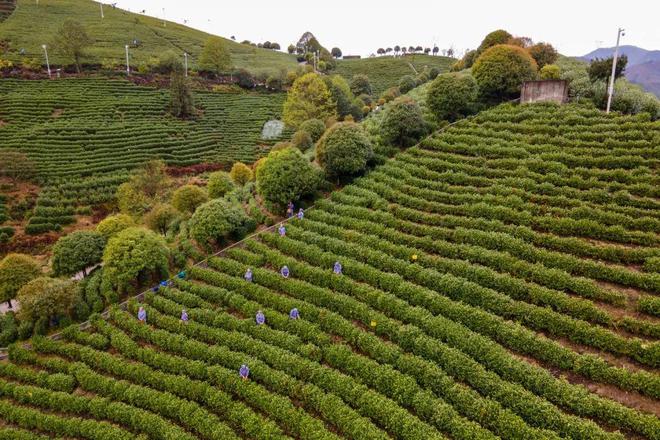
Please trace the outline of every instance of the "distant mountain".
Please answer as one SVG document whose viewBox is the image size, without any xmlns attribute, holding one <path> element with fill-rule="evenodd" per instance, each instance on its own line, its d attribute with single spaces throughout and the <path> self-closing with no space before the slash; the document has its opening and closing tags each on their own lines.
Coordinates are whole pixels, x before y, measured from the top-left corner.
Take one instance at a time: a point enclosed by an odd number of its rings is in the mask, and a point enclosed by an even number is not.
<svg viewBox="0 0 660 440">
<path fill-rule="evenodd" d="M 628 59 L 625 75 L 628 80 L 632 82 L 640 85 L 646 90 L 660 97 L 660 50 L 648 50 L 634 46 L 625 45 L 619 47 L 619 53 L 627 55 Z M 615 48 L 611 48 L 599 48 L 579 58 L 588 62 L 595 58 L 606 58 L 612 56 Z"/>
</svg>

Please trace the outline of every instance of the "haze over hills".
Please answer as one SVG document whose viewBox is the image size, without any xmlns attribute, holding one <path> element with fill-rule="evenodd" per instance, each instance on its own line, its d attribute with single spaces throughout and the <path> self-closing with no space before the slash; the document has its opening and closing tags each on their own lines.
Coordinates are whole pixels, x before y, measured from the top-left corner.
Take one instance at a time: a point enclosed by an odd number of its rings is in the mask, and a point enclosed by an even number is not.
<svg viewBox="0 0 660 440">
<path fill-rule="evenodd" d="M 620 47 L 620 53 L 625 54 L 628 58 L 628 63 L 625 74 L 626 78 L 632 82 L 640 85 L 646 90 L 660 97 L 660 50 L 648 50 L 634 46 L 625 45 Z M 606 58 L 612 56 L 615 48 L 599 48 L 579 58 L 588 61 L 597 58 Z"/>
</svg>

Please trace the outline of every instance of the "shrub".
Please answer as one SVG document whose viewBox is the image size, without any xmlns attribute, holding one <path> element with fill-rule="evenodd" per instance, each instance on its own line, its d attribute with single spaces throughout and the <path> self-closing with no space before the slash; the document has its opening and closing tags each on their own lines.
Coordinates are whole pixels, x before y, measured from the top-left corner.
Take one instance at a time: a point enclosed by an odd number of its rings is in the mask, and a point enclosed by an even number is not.
<svg viewBox="0 0 660 440">
<path fill-rule="evenodd" d="M 18 293 L 17 298 L 20 303 L 21 307 L 18 313 L 19 320 L 33 322 L 41 320 L 47 324 L 51 318 L 70 314 L 73 307 L 78 292 L 75 282 L 71 280 L 64 280 L 45 277 L 40 277 L 34 279 L 20 289 Z"/>
<path fill-rule="evenodd" d="M 11 299 L 15 298 L 17 293 L 22 287 L 42 273 L 41 269 L 37 262 L 32 257 L 22 254 L 9 254 L 0 261 L 0 301 L 7 301 L 11 306 Z"/>
<path fill-rule="evenodd" d="M 193 215 L 189 223 L 191 236 L 202 246 L 209 248 L 209 243 L 221 244 L 228 236 L 239 237 L 246 233 L 255 226 L 251 220 L 245 213 L 241 206 L 231 203 L 224 199 L 214 199 L 198 207 Z"/>
<path fill-rule="evenodd" d="M 308 73 L 298 78 L 297 78 L 288 92 L 283 111 L 283 119 L 286 124 L 297 129 L 301 123 L 309 119 L 316 119 L 325 120 L 330 117 L 336 116 L 336 102 L 333 101 L 331 93 L 326 84 L 318 74 L 312 73 Z"/>
<path fill-rule="evenodd" d="M 368 76 L 363 74 L 357 74 L 352 77 L 350 84 L 350 89 L 355 96 L 358 96 L 363 94 L 370 95 L 372 94 L 372 88 Z"/>
<path fill-rule="evenodd" d="M 58 276 L 67 275 L 71 276 L 81 271 L 85 271 L 86 276 L 88 268 L 95 265 L 101 261 L 102 256 L 106 241 L 105 237 L 101 233 L 94 231 L 75 231 L 59 239 L 53 247 L 53 253 L 52 266 L 54 274 Z"/>
<path fill-rule="evenodd" d="M 643 265 L 643 270 L 650 273 L 655 273 L 660 274 L 660 257 L 650 257 L 645 260 L 645 261 Z"/>
<path fill-rule="evenodd" d="M 206 41 L 199 58 L 199 69 L 217 74 L 231 70 L 231 55 L 223 39 L 215 36 L 210 36 Z"/>
<path fill-rule="evenodd" d="M 537 43 L 527 49 L 529 53 L 536 62 L 538 66 L 541 70 L 544 66 L 554 64 L 557 60 L 558 54 L 554 47 L 548 43 Z"/>
<path fill-rule="evenodd" d="M 428 128 L 419 105 L 413 100 L 407 97 L 401 97 L 394 101 L 386 110 L 380 125 L 380 130 L 383 140 L 387 143 L 401 147 L 407 147 L 416 144 L 420 138 L 427 133 Z"/>
<path fill-rule="evenodd" d="M 170 92 L 170 100 L 171 112 L 175 117 L 184 118 L 192 116 L 195 111 L 194 98 L 188 80 L 181 71 L 176 70 L 171 73 Z"/>
<path fill-rule="evenodd" d="M 292 136 L 292 145 L 300 150 L 304 152 L 305 151 L 312 147 L 314 143 L 310 134 L 303 130 L 299 130 Z"/>
<path fill-rule="evenodd" d="M 218 171 L 210 174 L 207 183 L 207 189 L 209 197 L 213 199 L 222 197 L 228 193 L 232 190 L 234 185 L 230 176 L 227 172 Z"/>
<path fill-rule="evenodd" d="M 270 90 L 277 91 L 281 91 L 283 86 L 283 82 L 281 77 L 273 75 L 272 75 L 267 78 L 265 83 L 266 87 Z"/>
<path fill-rule="evenodd" d="M 390 87 L 382 93 L 381 97 L 385 102 L 389 102 L 395 99 L 401 95 L 401 91 L 400 91 L 399 87 Z"/>
<path fill-rule="evenodd" d="M 208 201 L 208 194 L 204 189 L 194 185 L 184 185 L 176 190 L 173 194 L 172 199 L 172 204 L 179 212 L 187 214 L 192 214 L 198 206 Z"/>
<path fill-rule="evenodd" d="M 133 216 L 140 216 L 149 209 L 150 203 L 147 197 L 141 192 L 137 190 L 131 182 L 126 182 L 118 186 L 116 193 L 117 204 L 122 214 Z"/>
<path fill-rule="evenodd" d="M 470 74 L 452 73 L 439 75 L 430 86 L 427 95 L 427 104 L 438 120 L 446 120 L 453 121 L 470 114 L 473 110 L 474 104 L 478 96 L 478 88 L 475 80 Z"/>
<path fill-rule="evenodd" d="M 434 80 L 440 73 L 439 69 L 436 67 L 431 67 L 428 72 L 429 80 Z"/>
<path fill-rule="evenodd" d="M 339 178 L 359 174 L 365 170 L 368 162 L 373 157 L 373 151 L 371 143 L 369 139 L 361 127 L 353 123 L 348 122 L 346 123 L 337 123 L 328 130 L 319 141 L 317 145 L 316 156 L 317 160 L 328 176 Z"/>
<path fill-rule="evenodd" d="M 341 119 L 351 114 L 354 97 L 345 79 L 339 75 L 333 75 L 331 76 L 324 76 L 323 79 L 331 95 L 332 99 L 336 106 L 336 113 Z"/>
<path fill-rule="evenodd" d="M 496 99 L 509 99 L 519 96 L 521 84 L 525 81 L 535 79 L 537 71 L 537 64 L 526 51 L 518 46 L 506 45 L 497 45 L 486 50 L 476 61 L 472 69 L 473 74 L 484 97 Z"/>
<path fill-rule="evenodd" d="M 309 119 L 300 124 L 299 129 L 300 131 L 304 131 L 310 134 L 313 142 L 317 142 L 321 137 L 325 131 L 326 127 L 323 121 L 319 119 Z"/>
<path fill-rule="evenodd" d="M 560 79 L 560 67 L 555 64 L 545 64 L 540 70 L 540 78 L 544 80 Z"/>
<path fill-rule="evenodd" d="M 512 37 L 510 33 L 505 30 L 500 29 L 492 32 L 486 35 L 482 41 L 480 45 L 476 51 L 473 61 L 484 52 L 491 47 L 497 45 L 508 44 Z M 471 66 L 473 63 L 466 63 L 466 68 Z"/>
<path fill-rule="evenodd" d="M 164 74 L 169 74 L 176 71 L 184 71 L 184 66 L 182 60 L 182 56 L 172 50 L 168 50 L 159 56 L 154 70 L 159 73 Z"/>
<path fill-rule="evenodd" d="M 129 216 L 125 214 L 116 214 L 107 217 L 98 224 L 96 229 L 99 233 L 103 235 L 106 241 L 121 231 L 130 227 L 135 226 L 133 219 Z"/>
<path fill-rule="evenodd" d="M 150 230 L 139 227 L 131 227 L 120 232 L 109 240 L 103 255 L 103 282 L 108 288 L 116 289 L 119 294 L 135 290 L 136 285 L 167 276 L 168 262 L 169 253 L 165 241 L 159 236 Z"/>
<path fill-rule="evenodd" d="M 296 201 L 315 192 L 319 186 L 322 180 L 321 174 L 297 148 L 286 148 L 278 151 L 271 151 L 264 162 L 257 169 L 257 191 L 269 204 L 278 209 L 284 208 L 289 201 Z"/>
<path fill-rule="evenodd" d="M 169 204 L 158 204 L 148 213 L 144 217 L 144 224 L 150 229 L 155 232 L 165 235 L 174 221 L 178 218 L 179 212 L 176 208 Z"/>
<path fill-rule="evenodd" d="M 240 162 L 235 162 L 232 167 L 229 174 L 231 178 L 236 185 L 244 185 L 253 179 L 253 174 L 251 169 L 246 165 Z"/>
<path fill-rule="evenodd" d="M 404 75 L 400 80 L 398 86 L 401 93 L 404 94 L 411 90 L 417 86 L 417 83 L 415 79 L 412 75 Z"/>
<path fill-rule="evenodd" d="M 233 72 L 233 76 L 236 80 L 236 83 L 242 88 L 247 89 L 251 89 L 255 87 L 255 80 L 251 73 L 243 68 Z"/>
<path fill-rule="evenodd" d="M 597 58 L 591 61 L 588 71 L 588 74 L 591 81 L 598 81 L 596 80 L 608 81 L 611 75 L 613 61 L 613 57 L 607 57 L 609 58 L 601 59 Z M 626 55 L 624 54 L 617 59 L 617 63 L 615 71 L 615 79 L 620 78 L 624 73 L 628 60 Z"/>
</svg>

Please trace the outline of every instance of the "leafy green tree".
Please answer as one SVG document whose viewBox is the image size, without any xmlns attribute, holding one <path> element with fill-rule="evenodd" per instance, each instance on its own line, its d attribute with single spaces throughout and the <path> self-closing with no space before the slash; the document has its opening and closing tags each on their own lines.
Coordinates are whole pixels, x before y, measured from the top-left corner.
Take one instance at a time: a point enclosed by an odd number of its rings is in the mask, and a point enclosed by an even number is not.
<svg viewBox="0 0 660 440">
<path fill-rule="evenodd" d="M 474 78 L 470 74 L 452 73 L 446 73 L 438 76 L 430 86 L 427 95 L 427 104 L 438 120 L 443 120 L 454 121 L 472 113 L 478 97 L 478 87 Z"/>
<path fill-rule="evenodd" d="M 337 59 L 342 57 L 342 53 L 341 49 L 337 47 L 333 47 L 331 50 L 331 55 L 336 59 Z"/>
<path fill-rule="evenodd" d="M 555 63 L 558 57 L 558 54 L 556 50 L 551 44 L 547 43 L 538 43 L 526 49 L 529 53 L 536 62 L 540 69 L 547 65 Z"/>
<path fill-rule="evenodd" d="M 184 75 L 182 71 L 176 70 L 171 73 L 170 90 L 170 103 L 172 115 L 179 118 L 186 118 L 194 115 L 195 111 L 194 97 L 193 96 L 189 81 Z"/>
<path fill-rule="evenodd" d="M 333 101 L 331 93 L 321 76 L 315 73 L 309 73 L 297 78 L 288 92 L 286 100 L 284 104 L 283 117 L 284 122 L 291 127 L 297 128 L 300 124 L 306 120 L 314 118 L 324 120 L 330 117 L 336 116 L 336 102 Z"/>
<path fill-rule="evenodd" d="M 254 228 L 256 225 L 245 213 L 242 207 L 232 203 L 225 199 L 213 199 L 199 207 L 195 212 L 190 220 L 189 224 L 191 236 L 201 245 L 210 250 L 209 244 L 212 243 L 219 245 L 230 236 L 236 238 L 240 237 Z"/>
<path fill-rule="evenodd" d="M 372 87 L 368 76 L 363 74 L 357 74 L 352 77 L 350 84 L 350 88 L 355 96 L 359 96 L 363 94 L 370 95 L 372 94 Z"/>
<path fill-rule="evenodd" d="M 540 78 L 544 80 L 559 79 L 561 74 L 559 66 L 555 64 L 547 64 L 540 69 Z"/>
<path fill-rule="evenodd" d="M 98 224 L 96 229 L 99 233 L 103 235 L 106 241 L 121 231 L 130 227 L 136 226 L 133 220 L 129 215 L 123 214 L 115 214 L 107 217 Z"/>
<path fill-rule="evenodd" d="M 83 25 L 76 21 L 71 19 L 66 19 L 58 31 L 52 44 L 54 51 L 66 57 L 72 58 L 76 67 L 77 72 L 80 73 L 81 69 L 80 59 L 84 54 L 85 49 L 94 42 L 88 35 Z"/>
<path fill-rule="evenodd" d="M 287 52 L 290 54 L 294 54 L 296 51 L 296 46 L 292 44 L 290 44 L 287 49 Z"/>
<path fill-rule="evenodd" d="M 253 174 L 251 168 L 241 162 L 235 162 L 232 167 L 229 174 L 231 178 L 236 185 L 244 185 L 252 180 L 253 180 Z"/>
<path fill-rule="evenodd" d="M 403 97 L 394 101 L 386 110 L 381 123 L 380 130 L 382 138 L 386 143 L 400 147 L 407 147 L 416 144 L 420 138 L 427 134 L 428 130 L 428 125 L 424 119 L 422 112 L 418 104 L 413 100 L 407 97 Z"/>
<path fill-rule="evenodd" d="M 348 84 L 344 78 L 339 75 L 334 75 L 330 76 L 324 76 L 323 78 L 332 96 L 332 101 L 336 103 L 336 112 L 341 119 L 349 115 L 353 114 L 353 105 L 355 98 Z M 358 117 L 362 117 L 359 113 Z"/>
<path fill-rule="evenodd" d="M 18 293 L 17 298 L 21 306 L 17 317 L 22 321 L 34 322 L 41 319 L 48 323 L 52 318 L 70 315 L 79 293 L 75 282 L 71 280 L 65 280 L 46 277 L 40 277 L 34 279 L 22 287 Z"/>
<path fill-rule="evenodd" d="M 399 80 L 399 84 L 398 85 L 401 93 L 404 94 L 408 92 L 417 86 L 417 83 L 415 79 L 412 75 L 405 75 Z"/>
<path fill-rule="evenodd" d="M 170 227 L 179 217 L 179 211 L 170 204 L 158 204 L 149 212 L 144 217 L 144 222 L 147 227 L 153 231 L 163 235 L 167 234 Z"/>
<path fill-rule="evenodd" d="M 198 206 L 208 201 L 208 195 L 206 190 L 195 185 L 184 185 L 175 190 L 172 197 L 172 205 L 180 212 L 186 214 L 192 214 Z"/>
<path fill-rule="evenodd" d="M 306 159 L 298 149 L 290 147 L 277 151 L 271 151 L 264 162 L 257 167 L 256 185 L 258 194 L 275 209 L 283 209 L 289 201 L 296 201 L 317 191 L 323 179 L 320 171 Z"/>
<path fill-rule="evenodd" d="M 370 141 L 363 129 L 359 125 L 349 122 L 334 124 L 323 136 L 319 141 L 317 145 L 316 156 L 317 160 L 328 176 L 338 178 L 353 176 L 365 171 L 369 160 L 373 157 L 373 149 Z"/>
<path fill-rule="evenodd" d="M 508 44 L 511 39 L 513 38 L 511 34 L 505 30 L 500 29 L 492 32 L 486 35 L 479 46 L 475 55 L 475 60 L 483 53 L 488 49 L 492 47 L 497 45 Z"/>
<path fill-rule="evenodd" d="M 164 161 L 158 159 L 146 162 L 131 178 L 129 182 L 134 186 L 137 191 L 141 192 L 150 198 L 154 197 L 164 191 L 171 183 L 166 170 L 166 165 Z"/>
<path fill-rule="evenodd" d="M 39 264 L 31 257 L 27 255 L 14 253 L 6 255 L 0 262 L 0 301 L 8 303 L 10 309 L 12 306 L 11 301 L 16 295 L 20 289 L 30 281 L 42 274 Z"/>
<path fill-rule="evenodd" d="M 537 74 L 537 65 L 533 58 L 523 49 L 517 46 L 509 45 L 496 45 L 486 50 L 476 61 L 472 69 L 472 73 L 484 98 L 497 100 L 510 99 L 519 96 L 522 82 L 535 79 Z"/>
<path fill-rule="evenodd" d="M 207 190 L 210 198 L 213 199 L 220 198 L 224 196 L 232 190 L 234 186 L 233 182 L 229 174 L 225 172 L 219 171 L 210 174 L 207 183 Z"/>
<path fill-rule="evenodd" d="M 154 282 L 167 276 L 168 268 L 169 251 L 163 238 L 148 229 L 137 227 L 131 227 L 120 232 L 109 240 L 103 255 L 103 283 L 121 294 L 134 292 L 138 286 L 150 282 Z"/>
<path fill-rule="evenodd" d="M 292 145 L 298 149 L 303 152 L 307 150 L 313 146 L 313 141 L 311 135 L 307 132 L 303 130 L 299 130 L 295 132 L 292 138 Z"/>
<path fill-rule="evenodd" d="M 101 233 L 94 231 L 75 231 L 60 238 L 56 243 L 53 248 L 52 268 L 55 275 L 60 276 L 65 275 L 70 276 L 82 271 L 87 275 L 87 269 L 92 266 L 98 264 L 101 260 L 106 242 L 105 238 Z"/>
<path fill-rule="evenodd" d="M 299 130 L 309 133 L 311 137 L 313 142 L 317 142 L 324 133 L 326 129 L 324 122 L 318 119 L 310 119 L 305 121 L 299 126 Z"/>
<path fill-rule="evenodd" d="M 145 194 L 137 190 L 131 182 L 126 182 L 118 186 L 116 193 L 117 204 L 121 213 L 124 214 L 137 217 L 141 215 L 149 209 L 150 205 L 149 199 L 145 195 Z"/>
<path fill-rule="evenodd" d="M 588 74 L 591 81 L 598 81 L 596 80 L 608 81 L 611 75 L 613 56 L 605 59 L 596 59 L 592 60 L 588 70 Z M 615 79 L 619 78 L 624 74 L 628 59 L 626 55 L 622 55 L 617 59 L 617 63 L 615 73 Z"/>
<path fill-rule="evenodd" d="M 231 70 L 232 66 L 231 55 L 227 47 L 225 42 L 222 38 L 215 36 L 211 36 L 206 41 L 199 59 L 199 68 L 202 70 L 211 72 L 217 75 Z"/>
</svg>

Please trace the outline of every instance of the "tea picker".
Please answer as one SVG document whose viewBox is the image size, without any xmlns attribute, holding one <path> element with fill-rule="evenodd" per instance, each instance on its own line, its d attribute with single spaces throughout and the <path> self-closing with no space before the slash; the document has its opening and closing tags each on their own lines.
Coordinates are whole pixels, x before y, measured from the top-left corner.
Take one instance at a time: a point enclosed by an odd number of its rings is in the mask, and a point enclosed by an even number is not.
<svg viewBox="0 0 660 440">
<path fill-rule="evenodd" d="M 247 282 L 252 282 L 253 280 L 253 274 L 250 268 L 248 268 L 245 273 L 244 278 Z"/>
<path fill-rule="evenodd" d="M 300 316 L 297 308 L 292 308 L 289 314 L 290 319 L 297 320 L 295 319 L 299 319 Z"/>
<path fill-rule="evenodd" d="M 265 316 L 261 310 L 260 309 L 257 313 L 255 318 L 256 322 L 257 325 L 261 325 L 265 324 Z"/>
<path fill-rule="evenodd" d="M 241 378 L 245 381 L 248 380 L 249 373 L 249 369 L 247 365 L 243 364 L 240 368 L 239 370 L 239 374 Z"/>
<path fill-rule="evenodd" d="M 147 316 L 146 309 L 145 311 L 144 307 L 140 306 L 138 311 L 137 316 L 138 320 L 142 323 L 146 323 Z"/>
<path fill-rule="evenodd" d="M 283 278 L 288 278 L 290 273 L 289 269 L 286 265 L 282 267 L 280 272 Z"/>
<path fill-rule="evenodd" d="M 333 272 L 338 275 L 341 275 L 342 273 L 342 266 L 340 262 L 338 261 L 334 263 Z"/>
</svg>

